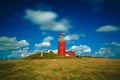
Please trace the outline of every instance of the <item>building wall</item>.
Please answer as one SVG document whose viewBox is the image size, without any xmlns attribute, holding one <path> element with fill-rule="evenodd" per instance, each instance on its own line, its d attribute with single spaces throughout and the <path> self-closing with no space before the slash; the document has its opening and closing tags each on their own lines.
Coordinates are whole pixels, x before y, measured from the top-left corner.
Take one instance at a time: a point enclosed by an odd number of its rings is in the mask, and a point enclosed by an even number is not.
<svg viewBox="0 0 120 80">
<path fill-rule="evenodd" d="M 69 57 L 75 58 L 76 56 L 74 52 L 70 51 L 71 52 L 68 52 Z"/>
</svg>

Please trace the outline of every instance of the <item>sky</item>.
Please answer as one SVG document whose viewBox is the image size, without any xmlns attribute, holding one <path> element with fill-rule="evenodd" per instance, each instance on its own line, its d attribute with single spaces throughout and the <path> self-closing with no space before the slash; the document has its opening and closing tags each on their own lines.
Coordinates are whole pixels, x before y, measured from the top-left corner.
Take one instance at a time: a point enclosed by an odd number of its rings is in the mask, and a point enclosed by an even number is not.
<svg viewBox="0 0 120 80">
<path fill-rule="evenodd" d="M 57 55 L 57 50 L 59 35 L 60 31 L 64 33 L 64 37 L 66 44 L 66 51 L 70 51 L 70 50 L 74 51 L 77 56 L 87 56 L 100 57 L 107 58 L 120 59 L 120 4 L 119 6 L 120 2 L 119 0 L 1 0 L 0 3 L 0 60 L 8 60 L 19 59 L 38 52 L 43 51 L 47 52 L 51 50 L 53 50 Z"/>
</svg>

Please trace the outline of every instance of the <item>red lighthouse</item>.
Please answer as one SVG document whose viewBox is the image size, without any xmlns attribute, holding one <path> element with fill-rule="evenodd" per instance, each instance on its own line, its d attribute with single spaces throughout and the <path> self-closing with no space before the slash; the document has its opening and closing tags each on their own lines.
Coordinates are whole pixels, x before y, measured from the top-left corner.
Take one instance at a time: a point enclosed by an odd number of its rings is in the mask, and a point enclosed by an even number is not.
<svg viewBox="0 0 120 80">
<path fill-rule="evenodd" d="M 65 48 L 66 50 L 65 45 L 65 41 L 63 37 L 63 33 L 60 33 L 60 37 L 58 41 L 58 55 L 63 56 L 64 56 L 65 58 L 66 54 Z"/>
</svg>

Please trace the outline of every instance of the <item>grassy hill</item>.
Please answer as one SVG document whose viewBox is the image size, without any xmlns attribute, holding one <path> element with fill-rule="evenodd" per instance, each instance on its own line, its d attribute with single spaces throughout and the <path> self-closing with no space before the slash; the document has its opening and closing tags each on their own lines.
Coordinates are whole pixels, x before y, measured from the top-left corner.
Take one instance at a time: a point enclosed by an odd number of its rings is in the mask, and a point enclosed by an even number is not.
<svg viewBox="0 0 120 80">
<path fill-rule="evenodd" d="M 101 59 L 95 58 L 75 58 L 73 59 L 41 59 L 35 60 L 37 59 L 31 60 L 25 60 L 7 61 L 0 61 L 0 80 L 120 80 L 120 60 Z"/>
<path fill-rule="evenodd" d="M 45 53 L 44 51 L 42 58 L 40 53 L 33 54 L 29 56 L 22 59 L 23 60 L 27 60 L 40 59 L 64 59 L 64 57 L 60 56 L 56 55 L 58 54 L 53 54 Z"/>
</svg>

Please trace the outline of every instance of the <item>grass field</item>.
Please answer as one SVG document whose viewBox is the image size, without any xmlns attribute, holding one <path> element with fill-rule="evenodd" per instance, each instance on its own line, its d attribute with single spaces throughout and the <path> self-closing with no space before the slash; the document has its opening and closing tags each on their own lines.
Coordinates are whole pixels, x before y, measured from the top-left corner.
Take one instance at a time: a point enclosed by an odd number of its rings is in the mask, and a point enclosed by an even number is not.
<svg viewBox="0 0 120 80">
<path fill-rule="evenodd" d="M 120 60 L 101 59 L 93 58 L 81 58 L 79 59 L 75 58 L 73 59 L 50 59 L 32 60 L 25 60 L 7 61 L 0 61 L 0 80 L 120 80 Z"/>
</svg>

